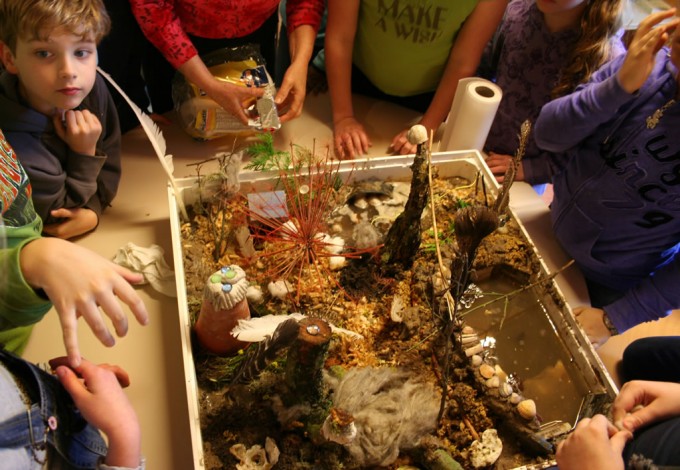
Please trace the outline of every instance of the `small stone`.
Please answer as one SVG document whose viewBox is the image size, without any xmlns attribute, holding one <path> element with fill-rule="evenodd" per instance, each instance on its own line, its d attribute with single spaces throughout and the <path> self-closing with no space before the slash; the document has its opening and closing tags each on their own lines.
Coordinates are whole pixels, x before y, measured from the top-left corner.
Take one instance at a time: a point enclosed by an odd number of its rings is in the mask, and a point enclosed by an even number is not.
<svg viewBox="0 0 680 470">
<path fill-rule="evenodd" d="M 478 367 L 483 363 L 483 359 L 480 355 L 476 355 L 476 354 L 471 357 L 471 363 L 473 367 Z"/>
</svg>

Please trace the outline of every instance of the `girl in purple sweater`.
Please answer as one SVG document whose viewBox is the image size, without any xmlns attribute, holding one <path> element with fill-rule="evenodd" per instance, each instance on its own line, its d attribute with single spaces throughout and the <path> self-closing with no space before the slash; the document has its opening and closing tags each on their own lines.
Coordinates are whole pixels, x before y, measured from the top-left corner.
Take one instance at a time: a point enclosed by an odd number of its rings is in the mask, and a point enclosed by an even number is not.
<svg viewBox="0 0 680 470">
<path fill-rule="evenodd" d="M 488 154 L 487 164 L 501 182 L 510 161 L 518 146 L 520 124 L 526 120 L 535 121 L 542 105 L 552 99 L 569 93 L 579 84 L 587 81 L 591 73 L 607 61 L 626 51 L 619 37 L 622 0 L 514 0 L 509 5 L 494 42 L 485 53 L 485 60 L 491 70 L 480 71 L 482 75 L 494 80 L 503 89 L 503 96 L 484 148 Z M 538 148 L 531 137 L 516 179 L 536 185 L 550 182 L 559 162 L 553 155 Z"/>
<path fill-rule="evenodd" d="M 565 166 L 554 178 L 554 198 L 551 211 L 554 231 L 560 243 L 579 265 L 588 283 L 592 307 L 576 309 L 577 318 L 594 344 L 602 344 L 614 332 L 621 332 L 639 323 L 657 319 L 680 307 L 680 172 L 680 141 L 677 137 L 680 120 L 678 73 L 680 62 L 680 34 L 676 29 L 680 22 L 678 17 L 661 24 L 675 15 L 675 8 L 648 16 L 640 25 L 626 55 L 617 58 L 592 75 L 591 80 L 571 94 L 548 103 L 542 109 L 534 128 L 534 136 L 539 147 L 550 152 L 565 152 Z M 663 46 L 673 35 L 670 48 Z"/>
</svg>

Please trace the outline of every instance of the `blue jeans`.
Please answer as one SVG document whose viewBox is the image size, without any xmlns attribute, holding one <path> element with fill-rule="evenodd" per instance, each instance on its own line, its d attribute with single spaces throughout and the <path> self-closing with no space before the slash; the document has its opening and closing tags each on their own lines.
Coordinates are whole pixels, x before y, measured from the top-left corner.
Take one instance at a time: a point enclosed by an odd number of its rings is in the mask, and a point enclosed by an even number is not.
<svg viewBox="0 0 680 470">
<path fill-rule="evenodd" d="M 4 420 L 0 425 L 0 448 L 25 448 L 30 455 L 34 450 L 44 450 L 46 446 L 53 448 L 60 456 L 74 467 L 81 469 L 96 469 L 98 460 L 107 454 L 107 446 L 99 431 L 88 423 L 79 412 L 68 393 L 59 382 L 57 378 L 32 364 L 4 350 L 0 350 L 0 366 L 11 372 L 16 382 L 21 384 L 24 397 L 31 403 L 30 408 L 26 405 L 24 410 Z"/>
</svg>

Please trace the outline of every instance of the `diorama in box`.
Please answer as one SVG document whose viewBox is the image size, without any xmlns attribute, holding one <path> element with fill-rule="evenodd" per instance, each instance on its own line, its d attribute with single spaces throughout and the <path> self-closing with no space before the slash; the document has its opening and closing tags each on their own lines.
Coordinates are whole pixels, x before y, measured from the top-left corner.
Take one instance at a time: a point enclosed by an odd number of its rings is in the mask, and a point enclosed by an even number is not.
<svg viewBox="0 0 680 470">
<path fill-rule="evenodd" d="M 182 339 L 195 468 L 280 469 L 428 469 L 545 467 L 553 461 L 555 445 L 582 417 L 606 410 L 617 390 L 579 326 L 554 279 L 557 272 L 549 272 L 522 224 L 508 206 L 508 185 L 499 188 L 477 151 L 430 153 L 428 140 L 413 128 L 409 137 L 419 144 L 416 156 L 331 162 L 327 153 L 291 146 L 290 152 L 275 152 L 269 139 L 249 149 L 249 164 L 243 169 L 241 153 L 216 155 L 219 170 L 208 172 L 196 165 L 196 177 L 177 180 L 177 189 L 169 190 Z"/>
</svg>

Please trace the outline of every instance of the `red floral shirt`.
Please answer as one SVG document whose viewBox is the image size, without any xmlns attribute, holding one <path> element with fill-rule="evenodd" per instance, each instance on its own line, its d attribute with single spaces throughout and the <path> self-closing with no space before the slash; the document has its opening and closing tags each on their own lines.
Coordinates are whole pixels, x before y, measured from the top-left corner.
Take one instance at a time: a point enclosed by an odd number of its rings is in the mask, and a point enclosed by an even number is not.
<svg viewBox="0 0 680 470">
<path fill-rule="evenodd" d="M 177 68 L 196 55 L 197 51 L 186 34 L 207 38 L 236 38 L 248 35 L 256 31 L 277 10 L 280 0 L 129 0 L 134 14 L 145 35 L 163 54 L 172 65 Z M 325 5 L 324 0 L 288 0 L 286 6 L 288 32 L 302 25 L 310 25 L 318 32 Z"/>
</svg>

